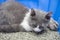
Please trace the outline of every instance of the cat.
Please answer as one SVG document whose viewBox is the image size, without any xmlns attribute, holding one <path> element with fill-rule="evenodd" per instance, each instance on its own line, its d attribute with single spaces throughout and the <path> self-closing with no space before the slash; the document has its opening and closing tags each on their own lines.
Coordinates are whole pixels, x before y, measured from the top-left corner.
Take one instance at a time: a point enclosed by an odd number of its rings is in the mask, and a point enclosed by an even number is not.
<svg viewBox="0 0 60 40">
<path fill-rule="evenodd" d="M 47 29 L 45 28 L 51 29 L 49 30 L 57 31 L 58 27 L 58 23 L 52 18 L 51 19 L 52 13 L 53 12 L 46 12 L 41 10 L 30 8 L 32 9 L 29 9 L 23 5 L 20 4 L 20 3 L 13 1 L 8 1 L 10 2 L 6 2 L 1 5 L 0 10 L 0 32 L 17 32 L 21 31 L 30 32 L 32 31 L 36 33 L 41 33 L 45 30 Z"/>
<path fill-rule="evenodd" d="M 52 14 L 52 12 L 48 12 L 48 13 L 41 10 L 33 9 L 33 8 L 29 10 L 29 11 L 24 18 L 21 24 L 20 25 L 27 31 L 33 31 L 37 33 L 41 33 L 45 30 L 47 29 L 45 28 L 49 28 L 50 30 L 57 31 L 58 28 L 54 26 L 58 26 L 58 23 L 51 18 Z M 52 24 L 51 20 L 52 21 L 53 20 L 56 24 L 57 25 Z"/>
</svg>

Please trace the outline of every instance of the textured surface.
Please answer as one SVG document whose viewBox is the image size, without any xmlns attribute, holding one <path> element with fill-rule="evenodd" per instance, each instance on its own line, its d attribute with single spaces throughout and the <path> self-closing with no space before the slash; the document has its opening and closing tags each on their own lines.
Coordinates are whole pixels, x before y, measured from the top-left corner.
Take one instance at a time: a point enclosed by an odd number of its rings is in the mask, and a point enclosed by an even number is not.
<svg viewBox="0 0 60 40">
<path fill-rule="evenodd" d="M 57 32 L 56 32 L 49 31 L 45 33 L 40 35 L 36 35 L 35 33 L 28 32 L 30 33 L 26 32 L 22 32 L 12 33 L 0 33 L 0 40 L 60 40 L 59 36 Z"/>
</svg>

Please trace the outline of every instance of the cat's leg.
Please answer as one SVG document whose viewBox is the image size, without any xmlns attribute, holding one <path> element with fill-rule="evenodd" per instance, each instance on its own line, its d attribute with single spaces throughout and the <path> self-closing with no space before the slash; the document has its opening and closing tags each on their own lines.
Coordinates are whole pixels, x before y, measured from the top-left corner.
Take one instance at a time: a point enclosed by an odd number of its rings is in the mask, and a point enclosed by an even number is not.
<svg viewBox="0 0 60 40">
<path fill-rule="evenodd" d="M 0 32 L 7 33 L 16 32 L 20 32 L 18 31 L 22 32 L 25 32 L 24 28 L 23 28 L 18 24 L 13 24 L 9 25 L 0 25 Z"/>
<path fill-rule="evenodd" d="M 58 25 L 57 21 L 56 21 L 52 18 L 50 21 L 50 22 L 48 26 L 49 29 L 53 31 L 57 31 L 58 29 Z"/>
</svg>

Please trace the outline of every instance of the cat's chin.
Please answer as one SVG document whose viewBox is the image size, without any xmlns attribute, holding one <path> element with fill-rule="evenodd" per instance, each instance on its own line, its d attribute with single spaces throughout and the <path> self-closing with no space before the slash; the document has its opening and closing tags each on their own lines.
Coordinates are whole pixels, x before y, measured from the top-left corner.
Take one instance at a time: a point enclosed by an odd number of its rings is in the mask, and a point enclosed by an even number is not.
<svg viewBox="0 0 60 40">
<path fill-rule="evenodd" d="M 42 29 L 38 30 L 34 30 L 34 31 L 37 35 L 42 34 L 46 31 L 44 30 L 40 30 Z"/>
</svg>

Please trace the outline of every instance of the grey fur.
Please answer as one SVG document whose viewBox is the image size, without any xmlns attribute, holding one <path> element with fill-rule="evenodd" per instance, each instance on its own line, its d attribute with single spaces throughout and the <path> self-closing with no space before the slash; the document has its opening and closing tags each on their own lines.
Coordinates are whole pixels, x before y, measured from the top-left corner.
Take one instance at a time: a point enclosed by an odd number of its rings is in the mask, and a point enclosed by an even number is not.
<svg viewBox="0 0 60 40">
<path fill-rule="evenodd" d="M 10 2 L 8 1 L 2 4 L 2 6 L 0 7 L 1 10 L 0 10 L 0 32 L 18 32 L 18 31 L 27 31 L 21 26 L 18 25 L 20 24 L 25 16 L 25 13 L 28 12 L 29 9 L 24 6 L 14 1 L 12 1 L 12 2 L 10 1 Z M 42 23 L 45 25 L 43 27 L 46 28 L 46 24 L 51 24 L 52 23 L 56 25 L 56 23 L 53 23 L 54 22 L 54 20 L 53 21 L 52 20 L 47 21 L 45 19 L 46 12 L 40 10 L 36 10 L 34 9 L 35 12 L 36 13 L 36 16 L 34 16 L 35 19 L 33 21 L 31 16 L 29 21 L 29 24 L 31 27 L 35 27 L 33 25 L 36 25 L 37 24 L 37 25 L 42 25 Z M 52 21 L 52 22 L 50 22 L 50 21 Z M 36 19 L 38 19 L 36 20 Z M 57 25 L 59 25 L 57 24 Z"/>
<path fill-rule="evenodd" d="M 20 4 L 14 1 L 15 2 L 7 2 L 3 3 L 1 7 L 0 8 L 1 9 L 0 12 L 0 31 L 3 32 L 3 30 L 6 32 L 19 31 L 21 31 L 19 30 L 24 28 L 19 28 L 19 25 L 17 24 L 20 24 L 25 16 L 25 13 L 29 10 L 27 8 Z M 16 24 L 16 25 L 15 26 L 15 24 Z M 12 25 L 13 25 L 13 26 L 12 27 Z"/>
</svg>

